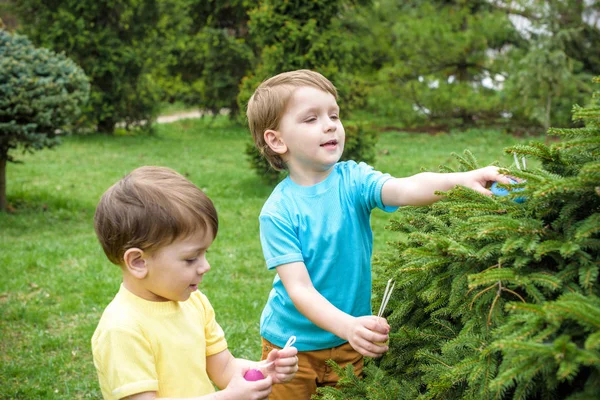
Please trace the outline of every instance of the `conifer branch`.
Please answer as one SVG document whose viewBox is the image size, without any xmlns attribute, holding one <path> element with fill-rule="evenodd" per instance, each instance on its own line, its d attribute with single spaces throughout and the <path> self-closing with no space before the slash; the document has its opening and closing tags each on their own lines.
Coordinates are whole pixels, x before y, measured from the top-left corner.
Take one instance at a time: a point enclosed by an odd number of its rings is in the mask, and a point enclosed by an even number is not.
<svg viewBox="0 0 600 400">
<path fill-rule="evenodd" d="M 331 395 L 330 399 L 506 399 L 510 398 L 537 399 L 560 397 L 575 400 L 593 398 L 600 392 L 600 189 L 600 96 L 595 94 L 591 108 L 574 107 L 574 118 L 583 120 L 585 128 L 551 128 L 548 133 L 559 136 L 560 141 L 549 146 L 540 141 L 506 148 L 505 153 L 528 157 L 536 167 L 522 170 L 510 167 L 503 169 L 524 181 L 507 187 L 525 189 L 505 197 L 487 197 L 464 187 L 458 187 L 445 193 L 445 199 L 429 207 L 402 207 L 389 226 L 399 237 L 393 255 L 380 265 L 386 277 L 393 276 L 401 290 L 394 295 L 394 306 L 387 317 L 392 329 L 391 350 L 381 359 L 368 365 L 366 379 L 358 382 L 348 379 L 342 394 Z M 471 153 L 455 155 L 459 167 L 441 166 L 440 170 L 451 171 L 472 169 L 477 161 Z M 522 204 L 513 200 L 520 196 L 526 198 Z"/>
</svg>

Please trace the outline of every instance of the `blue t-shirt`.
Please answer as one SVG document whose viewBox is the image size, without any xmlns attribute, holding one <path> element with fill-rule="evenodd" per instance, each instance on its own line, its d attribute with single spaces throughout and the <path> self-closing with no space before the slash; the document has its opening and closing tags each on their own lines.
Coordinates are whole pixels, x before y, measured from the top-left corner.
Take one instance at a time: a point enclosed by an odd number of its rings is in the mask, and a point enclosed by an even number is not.
<svg viewBox="0 0 600 400">
<path fill-rule="evenodd" d="M 268 269 L 294 262 L 304 262 L 316 290 L 338 309 L 353 316 L 371 315 L 371 260 L 373 240 L 370 219 L 371 210 L 377 207 L 389 212 L 395 211 L 398 207 L 384 207 L 381 197 L 382 186 L 391 176 L 374 170 L 366 164 L 349 161 L 337 163 L 330 174 L 324 181 L 312 186 L 299 186 L 288 177 L 278 184 L 263 207 L 260 216 L 260 240 Z M 260 330 L 262 337 L 283 348 L 290 335 L 295 335 L 297 339 L 295 346 L 300 352 L 331 348 L 342 344 L 346 341 L 315 325 L 297 310 L 286 291 L 278 275 L 276 275 L 267 303 L 262 312 Z"/>
</svg>

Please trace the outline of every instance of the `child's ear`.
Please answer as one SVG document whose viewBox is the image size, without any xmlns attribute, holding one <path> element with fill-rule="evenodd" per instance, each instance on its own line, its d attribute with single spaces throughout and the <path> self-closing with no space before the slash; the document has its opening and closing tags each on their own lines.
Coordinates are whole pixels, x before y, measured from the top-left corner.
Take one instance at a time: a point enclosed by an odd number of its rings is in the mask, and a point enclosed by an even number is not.
<svg viewBox="0 0 600 400">
<path fill-rule="evenodd" d="M 271 150 L 280 155 L 287 153 L 287 146 L 283 141 L 279 132 L 275 130 L 266 130 L 264 133 L 264 140 Z"/>
<path fill-rule="evenodd" d="M 124 255 L 124 259 L 125 267 L 129 273 L 133 276 L 138 279 L 144 279 L 148 272 L 145 259 L 144 258 L 144 251 L 138 248 L 131 248 L 126 251 Z"/>
</svg>

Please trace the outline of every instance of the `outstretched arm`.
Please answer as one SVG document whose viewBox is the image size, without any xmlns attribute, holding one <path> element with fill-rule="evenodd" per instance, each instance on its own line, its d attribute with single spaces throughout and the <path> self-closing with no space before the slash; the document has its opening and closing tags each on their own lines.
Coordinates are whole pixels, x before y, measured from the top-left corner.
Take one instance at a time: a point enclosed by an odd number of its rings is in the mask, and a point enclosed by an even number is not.
<svg viewBox="0 0 600 400">
<path fill-rule="evenodd" d="M 234 358 L 232 354 L 227 349 L 217 354 L 207 357 L 207 371 L 210 378 L 219 388 L 224 389 L 220 391 L 192 398 L 192 400 L 258 400 L 267 399 L 271 391 L 272 379 L 270 376 L 262 380 L 253 382 L 246 381 L 243 377 L 244 372 L 248 370 L 253 363 L 247 360 Z M 131 396 L 125 398 L 128 400 L 180 400 L 173 398 L 157 397 L 157 392 L 144 392 Z"/>
<path fill-rule="evenodd" d="M 379 346 L 373 342 L 384 342 L 388 339 L 389 325 L 382 319 L 375 316 L 354 317 L 340 310 L 333 305 L 314 288 L 304 262 L 295 262 L 277 266 L 277 272 L 296 308 L 306 317 L 316 325 L 330 332 L 343 339 L 348 340 L 352 347 L 361 354 L 371 357 L 378 357 L 387 351 L 387 346 Z"/>
<path fill-rule="evenodd" d="M 397 178 L 391 179 L 385 182 L 382 189 L 382 201 L 385 206 L 403 206 L 407 205 L 416 206 L 420 206 L 429 205 L 441 199 L 441 196 L 435 194 L 436 191 L 448 191 L 458 185 L 467 187 L 489 196 L 493 193 L 486 188 L 490 182 L 497 181 L 502 183 L 509 184 L 510 180 L 506 176 L 499 173 L 497 167 L 491 166 L 470 171 L 457 173 L 435 173 L 427 172 L 421 173 L 405 178 Z"/>
</svg>

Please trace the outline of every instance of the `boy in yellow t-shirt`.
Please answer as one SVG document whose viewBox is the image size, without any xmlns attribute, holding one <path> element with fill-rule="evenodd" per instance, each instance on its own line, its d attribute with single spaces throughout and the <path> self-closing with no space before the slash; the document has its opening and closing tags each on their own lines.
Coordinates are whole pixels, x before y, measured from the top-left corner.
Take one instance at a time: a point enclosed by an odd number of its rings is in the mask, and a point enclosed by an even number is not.
<svg viewBox="0 0 600 400">
<path fill-rule="evenodd" d="M 162 167 L 142 167 L 135 170 L 107 190 L 101 198 L 95 214 L 95 231 L 108 259 L 121 268 L 123 280 L 118 292 L 103 314 L 91 341 L 94 361 L 104 399 L 154 399 L 159 398 L 232 399 L 266 399 L 271 391 L 272 384 L 288 382 L 297 372 L 297 350 L 293 347 L 272 351 L 260 370 L 267 377 L 257 381 L 246 381 L 243 375 L 258 364 L 247 360 L 234 358 L 228 349 L 223 331 L 215 319 L 215 313 L 208 299 L 197 289 L 204 275 L 211 269 L 205 254 L 216 236 L 218 228 L 217 213 L 211 201 L 201 190 L 175 171 Z M 213 383 L 222 390 L 215 393 Z"/>
</svg>

